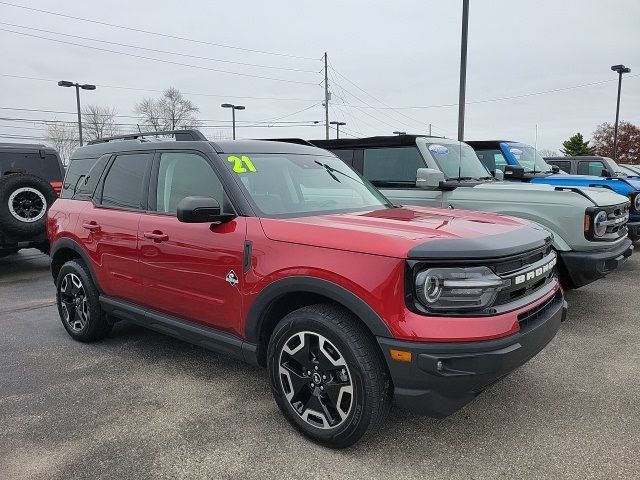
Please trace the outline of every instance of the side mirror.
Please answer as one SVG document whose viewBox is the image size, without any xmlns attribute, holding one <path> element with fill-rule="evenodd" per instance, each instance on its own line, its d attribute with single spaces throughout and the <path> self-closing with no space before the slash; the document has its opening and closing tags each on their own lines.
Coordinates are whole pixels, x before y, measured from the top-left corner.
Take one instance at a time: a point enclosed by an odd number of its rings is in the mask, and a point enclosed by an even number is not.
<svg viewBox="0 0 640 480">
<path fill-rule="evenodd" d="M 494 178 L 499 181 L 503 181 L 505 176 L 503 171 L 499 169 L 496 169 L 494 173 Z"/>
<path fill-rule="evenodd" d="M 504 173 L 504 177 L 507 178 L 512 178 L 523 179 L 525 175 L 524 167 L 517 165 L 506 165 L 505 168 Z"/>
<path fill-rule="evenodd" d="M 611 171 L 607 169 L 602 169 L 601 174 L 602 177 L 606 177 L 609 178 L 614 176 L 612 171 Z"/>
<path fill-rule="evenodd" d="M 445 181 L 444 173 L 439 170 L 435 169 L 427 168 L 418 168 L 416 174 L 416 187 L 421 188 L 438 188 L 441 183 Z"/>
<path fill-rule="evenodd" d="M 551 169 L 554 174 L 558 174 L 560 171 L 560 167 L 557 165 L 553 164 L 552 166 L 551 164 Z"/>
<path fill-rule="evenodd" d="M 227 214 L 221 213 L 221 208 L 219 203 L 216 199 L 209 197 L 191 196 L 183 198 L 178 204 L 177 209 L 177 217 L 180 222 L 187 223 L 225 223 L 235 218 L 235 214 Z"/>
</svg>

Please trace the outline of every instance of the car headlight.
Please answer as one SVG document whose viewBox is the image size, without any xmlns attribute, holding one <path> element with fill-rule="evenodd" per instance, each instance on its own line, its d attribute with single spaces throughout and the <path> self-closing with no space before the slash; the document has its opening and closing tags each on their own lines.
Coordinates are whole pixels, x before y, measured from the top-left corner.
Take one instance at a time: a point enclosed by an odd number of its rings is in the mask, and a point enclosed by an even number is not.
<svg viewBox="0 0 640 480">
<path fill-rule="evenodd" d="M 634 195 L 630 195 L 629 198 L 630 199 L 633 210 L 637 212 L 640 212 L 640 193 L 636 193 L 634 197 Z"/>
<path fill-rule="evenodd" d="M 435 267 L 421 271 L 416 275 L 415 284 L 416 294 L 423 306 L 432 311 L 439 312 L 483 309 L 492 304 L 500 290 L 510 285 L 510 281 L 501 278 L 494 274 L 492 270 L 487 267 L 449 268 Z"/>
<path fill-rule="evenodd" d="M 606 211 L 599 211 L 594 217 L 594 227 L 593 232 L 596 237 L 601 237 L 605 235 L 607 227 L 608 219 Z"/>
</svg>

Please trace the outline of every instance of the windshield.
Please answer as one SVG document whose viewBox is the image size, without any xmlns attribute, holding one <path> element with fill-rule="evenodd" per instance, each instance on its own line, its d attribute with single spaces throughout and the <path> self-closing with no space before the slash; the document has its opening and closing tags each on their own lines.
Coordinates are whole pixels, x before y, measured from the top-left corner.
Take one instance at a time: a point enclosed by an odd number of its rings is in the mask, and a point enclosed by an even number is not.
<svg viewBox="0 0 640 480">
<path fill-rule="evenodd" d="M 283 154 L 238 154 L 225 156 L 232 171 L 239 176 L 246 191 L 256 207 L 264 216 L 287 217 L 384 209 L 392 206 L 389 201 L 368 182 L 361 177 L 338 158 L 330 156 Z"/>
<path fill-rule="evenodd" d="M 518 164 L 524 168 L 525 172 L 531 173 L 529 172 L 551 173 L 552 169 L 550 165 L 546 163 L 536 149 L 529 145 L 517 143 L 502 143 L 501 146 L 508 151 Z"/>
<path fill-rule="evenodd" d="M 447 139 L 418 138 L 417 143 L 423 155 L 431 157 L 445 175 L 446 179 L 479 180 L 493 179 L 490 173 L 478 158 L 474 151 L 469 145 L 465 143 Z"/>
</svg>

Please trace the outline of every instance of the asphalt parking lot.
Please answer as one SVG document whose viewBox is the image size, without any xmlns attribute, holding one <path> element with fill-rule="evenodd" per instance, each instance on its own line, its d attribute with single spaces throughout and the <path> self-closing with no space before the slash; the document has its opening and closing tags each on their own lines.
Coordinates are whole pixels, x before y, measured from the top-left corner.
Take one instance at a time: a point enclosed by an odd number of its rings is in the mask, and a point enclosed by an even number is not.
<svg viewBox="0 0 640 480">
<path fill-rule="evenodd" d="M 451 417 L 440 420 L 418 417 L 395 408 L 385 429 L 379 436 L 346 451 L 330 451 L 303 439 L 290 428 L 272 400 L 264 371 L 120 321 L 106 341 L 85 345 L 69 339 L 58 318 L 46 256 L 30 249 L 0 262 L 0 479 L 164 478 L 322 478 L 475 479 L 486 478 L 640 478 L 640 319 L 639 302 L 640 256 L 634 258 L 605 280 L 568 294 L 570 313 L 557 338 L 538 356 Z"/>
</svg>

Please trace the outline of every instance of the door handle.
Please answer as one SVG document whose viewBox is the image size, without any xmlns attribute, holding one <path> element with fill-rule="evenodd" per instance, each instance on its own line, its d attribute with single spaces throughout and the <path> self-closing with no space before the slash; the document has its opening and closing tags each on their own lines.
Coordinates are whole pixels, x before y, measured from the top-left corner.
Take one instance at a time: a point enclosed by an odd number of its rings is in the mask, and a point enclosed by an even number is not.
<svg viewBox="0 0 640 480">
<path fill-rule="evenodd" d="M 92 232 L 98 232 L 101 230 L 101 226 L 94 221 L 89 221 L 91 222 L 86 222 L 82 224 L 82 227 Z"/>
<path fill-rule="evenodd" d="M 143 234 L 145 238 L 153 240 L 155 242 L 160 242 L 167 241 L 169 240 L 169 236 L 161 231 L 157 230 L 155 230 L 151 232 L 144 232 L 144 234 Z"/>
</svg>

